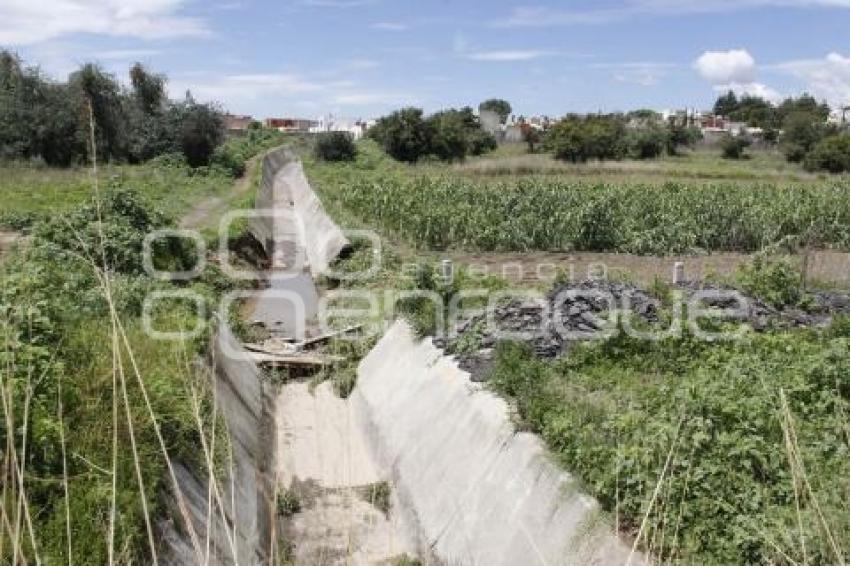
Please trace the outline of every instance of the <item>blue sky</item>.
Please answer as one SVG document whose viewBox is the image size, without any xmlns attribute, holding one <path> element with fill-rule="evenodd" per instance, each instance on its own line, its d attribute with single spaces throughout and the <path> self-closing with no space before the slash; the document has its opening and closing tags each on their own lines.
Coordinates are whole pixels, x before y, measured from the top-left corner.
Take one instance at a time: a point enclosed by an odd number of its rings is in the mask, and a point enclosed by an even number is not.
<svg viewBox="0 0 850 566">
<path fill-rule="evenodd" d="M 216 100 L 233 112 L 264 116 L 316 116 L 330 112 L 351 117 L 370 117 L 407 104 L 434 110 L 448 106 L 474 105 L 493 95 L 510 100 L 517 113 L 559 115 L 569 111 L 626 110 L 641 107 L 659 108 L 709 107 L 717 92 L 726 88 L 777 98 L 806 90 L 835 104 L 850 104 L 850 0 L 618 0 L 522 3 L 508 0 L 466 1 L 318 0 L 0 0 L 0 43 L 60 79 L 82 62 L 94 60 L 126 80 L 126 67 L 136 59 L 169 76 L 169 93 L 175 98 L 188 88 L 201 100 Z"/>
</svg>

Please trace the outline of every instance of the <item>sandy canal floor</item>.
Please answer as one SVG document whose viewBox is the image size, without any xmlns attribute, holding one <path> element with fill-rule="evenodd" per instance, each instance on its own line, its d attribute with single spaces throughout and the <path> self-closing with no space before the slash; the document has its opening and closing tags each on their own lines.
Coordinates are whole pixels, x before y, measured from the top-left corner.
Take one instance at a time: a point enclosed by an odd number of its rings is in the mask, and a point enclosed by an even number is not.
<svg viewBox="0 0 850 566">
<path fill-rule="evenodd" d="M 391 560 L 404 554 L 415 555 L 415 543 L 410 530 L 391 509 L 387 515 L 367 501 L 369 486 L 387 479 L 371 458 L 365 436 L 361 431 L 349 401 L 337 397 L 327 381 L 312 389 L 306 382 L 293 382 L 282 387 L 277 406 L 278 451 L 277 472 L 280 489 L 293 489 L 298 495 L 302 510 L 285 520 L 283 536 L 294 544 L 295 563 L 312 566 L 346 564 L 390 564 Z"/>
</svg>

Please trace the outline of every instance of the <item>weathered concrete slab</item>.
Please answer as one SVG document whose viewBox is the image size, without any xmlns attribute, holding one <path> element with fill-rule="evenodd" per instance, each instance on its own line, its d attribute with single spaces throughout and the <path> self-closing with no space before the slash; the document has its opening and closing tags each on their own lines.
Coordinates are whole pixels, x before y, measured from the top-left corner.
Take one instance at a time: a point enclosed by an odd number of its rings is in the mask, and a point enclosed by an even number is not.
<svg viewBox="0 0 850 566">
<path fill-rule="evenodd" d="M 261 242 L 272 261 L 272 268 L 279 270 L 302 271 L 307 270 L 314 275 L 325 273 L 330 264 L 349 243 L 342 231 L 325 212 L 319 199 L 310 186 L 298 157 L 289 148 L 279 148 L 264 155 L 262 178 L 256 201 L 256 208 L 259 215 L 251 224 L 252 234 Z"/>
<path fill-rule="evenodd" d="M 591 497 L 582 494 L 575 479 L 549 461 L 544 447 L 535 435 L 514 431 L 505 401 L 469 381 L 469 376 L 428 341 L 416 341 L 407 323 L 397 322 L 362 362 L 352 401 L 359 406 L 361 420 L 367 424 L 371 446 L 379 462 L 389 467 L 404 509 L 411 514 L 423 539 L 420 545 L 431 548 L 440 559 L 450 564 L 510 565 L 523 564 L 624 564 L 631 549 L 619 540 Z M 642 562 L 641 557 L 634 557 L 632 564 Z"/>
</svg>

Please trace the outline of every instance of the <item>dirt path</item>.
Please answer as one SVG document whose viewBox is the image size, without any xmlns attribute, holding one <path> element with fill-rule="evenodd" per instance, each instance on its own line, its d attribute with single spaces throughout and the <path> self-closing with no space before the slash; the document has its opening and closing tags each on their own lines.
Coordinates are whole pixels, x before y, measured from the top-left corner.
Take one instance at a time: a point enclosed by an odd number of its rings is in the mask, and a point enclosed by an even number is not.
<svg viewBox="0 0 850 566">
<path fill-rule="evenodd" d="M 197 230 L 204 227 L 216 226 L 223 215 L 230 210 L 234 201 L 248 192 L 252 187 L 253 171 L 262 156 L 255 156 L 246 162 L 245 174 L 234 182 L 230 191 L 226 195 L 208 197 L 196 203 L 182 218 L 179 223 L 180 228 Z"/>
<path fill-rule="evenodd" d="M 311 391 L 310 384 L 295 382 L 283 386 L 277 405 L 278 452 L 277 473 L 281 489 L 294 490 L 298 495 L 302 510 L 288 519 L 284 531 L 285 539 L 293 542 L 295 563 L 311 566 L 385 564 L 404 554 L 415 555 L 415 546 L 407 528 L 393 513 L 392 508 L 387 515 L 367 500 L 369 488 L 386 479 L 372 460 L 356 416 L 349 402 L 336 396 L 329 382 L 324 382 Z"/>
<path fill-rule="evenodd" d="M 4 232 L 0 231 L 0 261 L 2 261 L 8 252 L 22 239 L 22 235 L 17 232 Z"/>
</svg>

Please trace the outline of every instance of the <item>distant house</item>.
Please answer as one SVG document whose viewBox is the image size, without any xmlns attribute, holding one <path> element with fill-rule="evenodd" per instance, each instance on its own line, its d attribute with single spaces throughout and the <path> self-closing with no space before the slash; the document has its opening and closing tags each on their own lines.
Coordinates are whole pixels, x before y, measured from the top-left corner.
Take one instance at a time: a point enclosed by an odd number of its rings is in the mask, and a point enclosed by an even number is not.
<svg viewBox="0 0 850 566">
<path fill-rule="evenodd" d="M 224 121 L 226 133 L 230 136 L 235 136 L 244 135 L 247 131 L 250 125 L 254 121 L 251 115 L 239 115 L 225 114 Z"/>
<path fill-rule="evenodd" d="M 336 117 L 330 114 L 319 117 L 309 131 L 313 133 L 336 132 L 346 132 L 351 134 L 355 140 L 360 139 L 365 135 L 366 131 L 370 125 L 369 123 L 360 119 L 352 119 Z"/>
<path fill-rule="evenodd" d="M 308 133 L 317 123 L 316 121 L 307 119 L 293 118 L 266 118 L 265 123 L 266 127 L 276 129 L 282 132 L 293 133 Z"/>
</svg>

